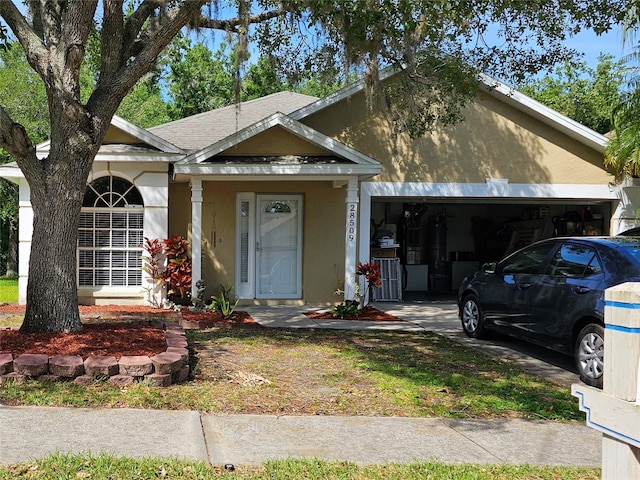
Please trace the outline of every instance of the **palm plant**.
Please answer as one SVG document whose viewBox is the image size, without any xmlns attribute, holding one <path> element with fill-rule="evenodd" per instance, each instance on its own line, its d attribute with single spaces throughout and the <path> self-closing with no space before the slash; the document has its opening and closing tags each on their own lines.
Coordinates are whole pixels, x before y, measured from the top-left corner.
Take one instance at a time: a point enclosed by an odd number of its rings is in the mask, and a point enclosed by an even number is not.
<svg viewBox="0 0 640 480">
<path fill-rule="evenodd" d="M 636 66 L 628 81 L 629 90 L 622 94 L 620 103 L 614 108 L 613 115 L 614 131 L 608 143 L 605 155 L 605 165 L 610 168 L 618 180 L 627 175 L 640 178 L 640 77 Z M 640 58 L 640 52 L 634 52 L 633 56 L 637 63 Z"/>
<path fill-rule="evenodd" d="M 620 101 L 613 109 L 612 119 L 614 130 L 608 143 L 605 154 L 605 165 L 610 168 L 618 180 L 626 176 L 640 177 L 640 44 L 637 44 L 633 52 L 625 57 L 624 61 L 627 65 L 627 90 L 622 92 Z M 632 4 L 629 9 L 624 20 L 622 29 L 623 43 L 633 39 L 633 33 L 640 24 L 640 5 Z"/>
</svg>

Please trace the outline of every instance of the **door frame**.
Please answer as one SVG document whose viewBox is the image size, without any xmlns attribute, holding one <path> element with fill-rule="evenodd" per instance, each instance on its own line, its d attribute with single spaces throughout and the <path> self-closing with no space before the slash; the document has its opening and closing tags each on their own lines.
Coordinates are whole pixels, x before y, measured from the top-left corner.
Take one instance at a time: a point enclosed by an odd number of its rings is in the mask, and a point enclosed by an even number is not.
<svg viewBox="0 0 640 480">
<path fill-rule="evenodd" d="M 283 194 L 247 192 L 238 192 L 236 196 L 236 224 L 235 247 L 235 289 L 237 297 L 243 299 L 302 299 L 303 217 L 304 195 L 300 194 Z M 286 200 L 297 200 L 298 204 L 297 221 L 297 230 L 296 275 L 297 279 L 296 292 L 291 294 L 263 295 L 258 295 L 258 283 L 260 274 L 258 262 L 258 254 L 257 250 L 259 240 L 258 233 L 260 218 L 257 208 L 261 199 Z"/>
</svg>

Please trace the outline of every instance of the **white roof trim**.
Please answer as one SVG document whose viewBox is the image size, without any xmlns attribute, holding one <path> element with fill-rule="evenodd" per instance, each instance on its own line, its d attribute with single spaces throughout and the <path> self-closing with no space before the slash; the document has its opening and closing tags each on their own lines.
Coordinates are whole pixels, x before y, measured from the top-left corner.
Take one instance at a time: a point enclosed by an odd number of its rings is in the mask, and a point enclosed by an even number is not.
<svg viewBox="0 0 640 480">
<path fill-rule="evenodd" d="M 184 151 L 167 141 L 143 128 L 137 126 L 114 114 L 111 124 L 116 127 L 124 131 L 141 140 L 145 143 L 157 148 L 161 151 L 167 153 L 184 153 Z"/>
<path fill-rule="evenodd" d="M 14 183 L 18 184 L 20 180 L 25 178 L 23 173 L 18 166 L 16 162 L 11 162 L 6 164 L 0 165 L 0 178 L 4 178 Z"/>
<path fill-rule="evenodd" d="M 376 165 L 348 164 L 321 164 L 287 165 L 270 164 L 266 165 L 260 164 L 238 165 L 226 164 L 222 165 L 218 164 L 195 164 L 176 164 L 174 167 L 174 174 L 201 175 L 221 175 L 240 176 L 263 175 L 304 176 L 321 176 L 340 177 L 357 175 L 360 176 L 369 176 L 379 174 L 381 170 L 380 164 Z"/>
<path fill-rule="evenodd" d="M 123 152 L 101 152 L 99 151 L 94 160 L 96 162 L 142 162 L 146 163 L 150 162 L 165 163 L 173 163 L 182 158 L 184 158 L 184 154 L 180 153 L 150 152 L 137 152 L 133 153 Z"/>
<path fill-rule="evenodd" d="M 485 74 L 480 74 L 479 79 L 481 83 L 490 94 L 519 110 L 535 118 L 597 151 L 603 153 L 606 146 L 607 137 L 560 113 L 548 107 L 520 92 Z M 290 114 L 289 117 L 298 121 L 352 96 L 364 90 L 364 81 L 360 80 L 337 91 Z M 385 69 L 380 73 L 382 81 L 399 72 L 393 69 Z"/>
<path fill-rule="evenodd" d="M 133 124 L 118 116 L 114 115 L 111 121 L 111 125 L 138 139 L 143 143 L 150 145 L 152 147 L 157 148 L 160 152 L 169 153 L 184 154 L 184 151 L 167 141 L 143 128 Z M 36 151 L 41 154 L 49 151 L 51 139 L 37 145 Z"/>
<path fill-rule="evenodd" d="M 254 136 L 276 126 L 279 126 L 314 145 L 318 146 L 349 160 L 362 165 L 381 165 L 377 161 L 291 118 L 280 112 L 278 112 L 229 136 L 212 145 L 190 155 L 179 161 L 175 165 L 201 164 L 210 158 L 249 139 Z"/>
</svg>

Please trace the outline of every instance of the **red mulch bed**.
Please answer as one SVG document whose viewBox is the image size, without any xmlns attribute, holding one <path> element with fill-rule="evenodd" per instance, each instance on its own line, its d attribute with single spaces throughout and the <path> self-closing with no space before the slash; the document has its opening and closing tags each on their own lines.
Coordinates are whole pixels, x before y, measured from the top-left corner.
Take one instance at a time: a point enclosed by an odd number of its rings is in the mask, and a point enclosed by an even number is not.
<svg viewBox="0 0 640 480">
<path fill-rule="evenodd" d="M 146 306 L 133 306 L 103 305 L 101 306 L 79 306 L 80 314 L 83 319 L 84 327 L 80 332 L 66 333 L 52 333 L 20 334 L 16 328 L 0 330 L 0 353 L 11 353 L 15 356 L 23 353 L 46 354 L 52 357 L 58 355 L 79 355 L 85 358 L 89 356 L 113 356 L 118 359 L 122 356 L 155 355 L 166 350 L 165 335 L 163 329 L 151 325 L 146 321 L 122 321 L 123 317 L 138 319 L 165 318 L 178 320 L 181 315 L 186 328 L 190 324 L 196 328 L 206 328 L 218 325 L 245 324 L 256 324 L 247 312 L 236 311 L 231 319 L 226 319 L 214 312 L 192 312 L 185 308 L 180 312 L 158 309 Z M 1 304 L 0 315 L 24 314 L 25 305 L 9 304 Z"/>
<path fill-rule="evenodd" d="M 20 334 L 17 329 L 6 329 L 0 331 L 0 351 L 7 353 L 12 353 L 15 357 L 23 353 L 38 354 L 45 354 L 51 357 L 58 355 L 64 355 L 81 356 L 85 359 L 90 356 L 113 356 L 117 358 L 128 355 L 134 356 L 145 355 L 151 357 L 166 350 L 165 335 L 163 329 L 135 322 L 121 322 L 117 323 L 103 323 L 85 324 L 83 329 L 78 332 Z"/>
<path fill-rule="evenodd" d="M 379 310 L 369 305 L 364 307 L 363 307 L 357 317 L 345 317 L 344 320 L 369 321 L 381 321 L 402 322 L 403 320 L 395 316 Z M 305 312 L 306 316 L 311 319 L 334 320 L 343 320 L 338 317 L 336 317 L 329 311 L 322 311 L 320 312 Z"/>
<path fill-rule="evenodd" d="M 184 328 L 207 328 L 220 325 L 249 324 L 257 324 L 247 312 L 236 311 L 230 319 L 226 319 L 214 312 L 192 312 L 185 308 L 180 312 L 158 309 L 146 306 L 133 306 L 104 305 L 100 306 L 79 306 L 80 314 L 85 320 L 83 331 L 71 333 L 43 333 L 22 335 L 15 328 L 0 330 L 0 352 L 12 353 L 14 357 L 23 353 L 45 354 L 51 357 L 58 355 L 79 355 L 85 358 L 89 356 L 113 356 L 117 358 L 126 355 L 136 356 L 141 355 L 153 356 L 166 350 L 165 338 L 163 330 L 140 321 L 115 321 L 124 317 L 149 319 L 161 317 L 178 319 L 181 314 Z M 369 305 L 361 309 L 360 315 L 348 320 L 367 321 L 404 321 Z M 0 308 L 0 315 L 24 313 L 25 305 L 3 304 Z M 325 312 L 306 312 L 307 317 L 314 319 L 336 319 L 329 310 Z"/>
</svg>

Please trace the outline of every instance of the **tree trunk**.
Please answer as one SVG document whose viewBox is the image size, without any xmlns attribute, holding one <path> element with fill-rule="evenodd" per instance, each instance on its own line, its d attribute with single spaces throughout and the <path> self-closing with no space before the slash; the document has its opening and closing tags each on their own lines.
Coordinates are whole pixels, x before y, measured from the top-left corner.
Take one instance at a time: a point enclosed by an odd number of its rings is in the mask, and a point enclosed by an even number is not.
<svg viewBox="0 0 640 480">
<path fill-rule="evenodd" d="M 77 331 L 82 328 L 78 308 L 76 274 L 76 245 L 81 202 L 70 201 L 63 185 L 56 185 L 56 192 L 50 192 L 46 202 L 32 201 L 33 213 L 33 233 L 29 263 L 27 294 L 27 307 L 24 320 L 20 329 L 20 333 Z"/>
<path fill-rule="evenodd" d="M 8 247 L 7 254 L 6 277 L 14 277 L 18 275 L 18 227 L 17 222 L 9 222 L 9 230 Z"/>
<path fill-rule="evenodd" d="M 23 323 L 20 329 L 20 333 L 77 331 L 82 328 L 78 308 L 76 261 L 76 252 L 80 213 L 88 176 L 97 147 L 93 146 L 69 150 L 65 145 L 79 145 L 78 137 L 70 132 L 66 142 L 58 142 L 64 146 L 51 153 L 48 158 L 42 161 L 42 167 L 30 171 L 31 180 L 40 188 L 31 188 L 31 201 L 33 212 L 33 231 L 29 264 L 27 292 L 27 306 Z"/>
</svg>

